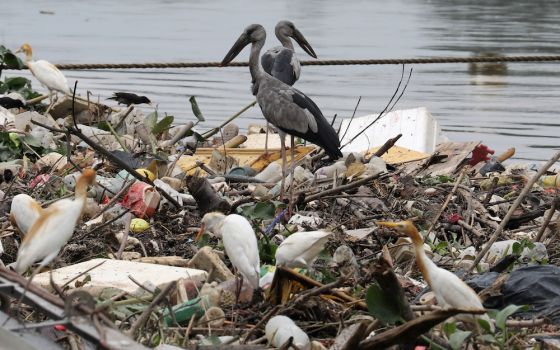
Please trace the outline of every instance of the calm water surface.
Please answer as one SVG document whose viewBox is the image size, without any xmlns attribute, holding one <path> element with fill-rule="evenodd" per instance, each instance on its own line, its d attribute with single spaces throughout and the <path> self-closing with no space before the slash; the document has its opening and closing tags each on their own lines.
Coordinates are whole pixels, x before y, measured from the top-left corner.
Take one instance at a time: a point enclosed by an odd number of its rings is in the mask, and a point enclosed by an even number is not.
<svg viewBox="0 0 560 350">
<path fill-rule="evenodd" d="M 57 63 L 113 62 L 220 61 L 244 27 L 251 23 L 263 23 L 269 34 L 266 47 L 278 45 L 273 33 L 274 24 L 281 19 L 289 19 L 295 22 L 322 59 L 388 58 L 442 56 L 467 56 L 483 53 L 507 55 L 560 54 L 560 1 L 510 0 L 473 0 L 469 1 L 435 0 L 351 1 L 322 0 L 228 1 L 143 0 L 97 1 L 70 0 L 28 1 L 6 1 L 2 6 L 2 25 L 0 29 L 0 43 L 15 49 L 25 41 L 33 45 L 35 56 Z M 513 146 L 517 147 L 516 159 L 525 160 L 546 160 L 560 147 L 560 63 L 512 63 L 490 73 L 474 73 L 467 64 L 416 65 L 408 89 L 396 108 L 427 107 L 440 122 L 447 136 L 454 141 L 481 140 L 499 152 Z M 201 69 L 65 71 L 69 81 L 79 80 L 79 91 L 89 90 L 103 100 L 115 91 L 128 91 L 146 95 L 159 105 L 159 110 L 175 116 L 179 122 L 193 118 L 187 98 L 196 95 L 209 127 L 216 125 L 252 100 L 249 88 L 250 78 L 248 68 L 210 68 Z M 328 118 L 334 115 L 349 117 L 360 95 L 362 99 L 357 115 L 376 113 L 384 107 L 398 83 L 402 68 L 398 66 L 345 66 L 313 67 L 305 66 L 297 87 L 313 98 Z M 237 122 L 244 127 L 253 122 L 262 122 L 260 110 L 254 107 Z M 246 49 L 239 59 L 246 60 L 249 54 Z M 306 54 L 299 49 L 300 58 Z M 19 74 L 10 70 L 7 75 Z"/>
</svg>

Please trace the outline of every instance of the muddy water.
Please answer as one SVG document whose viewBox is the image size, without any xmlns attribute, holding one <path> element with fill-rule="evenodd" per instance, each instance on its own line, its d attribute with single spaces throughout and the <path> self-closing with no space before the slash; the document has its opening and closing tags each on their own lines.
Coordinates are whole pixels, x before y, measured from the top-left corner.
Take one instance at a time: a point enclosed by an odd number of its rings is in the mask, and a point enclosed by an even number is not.
<svg viewBox="0 0 560 350">
<path fill-rule="evenodd" d="M 33 44 L 36 57 L 59 63 L 113 62 L 220 61 L 242 29 L 249 23 L 261 23 L 267 28 L 269 35 L 266 48 L 277 44 L 272 31 L 278 19 L 290 19 L 295 22 L 313 46 L 321 59 L 338 58 L 344 59 L 445 56 L 467 56 L 483 53 L 507 55 L 560 54 L 560 1 L 502 0 L 474 0 L 468 1 L 436 0 L 350 1 L 318 0 L 296 1 L 282 0 L 248 1 L 123 0 L 117 1 L 29 0 L 3 2 L 0 42 L 15 49 L 24 41 Z M 499 151 L 516 145 L 518 160 L 547 160 L 556 149 L 560 149 L 560 74 L 559 63 L 512 63 L 495 67 L 474 67 L 464 64 L 416 65 L 408 89 L 396 108 L 427 107 L 440 122 L 449 139 L 457 141 L 481 140 Z M 193 118 L 188 102 L 188 96 L 196 95 L 209 127 L 214 126 L 252 100 L 249 88 L 249 74 L 246 68 L 201 69 L 70 71 L 65 72 L 70 81 L 78 80 L 80 92 L 91 91 L 102 100 L 109 97 L 113 91 L 128 91 L 146 95 L 158 104 L 160 110 L 183 120 Z M 402 69 L 398 66 L 331 66 L 327 67 L 304 67 L 298 87 L 314 99 L 327 117 L 351 115 L 359 95 L 362 99 L 357 115 L 376 113 L 384 107 L 397 85 Z M 254 107 L 238 121 L 241 126 L 263 121 L 260 110 Z M 239 59 L 246 59 L 249 53 L 246 49 Z"/>
</svg>

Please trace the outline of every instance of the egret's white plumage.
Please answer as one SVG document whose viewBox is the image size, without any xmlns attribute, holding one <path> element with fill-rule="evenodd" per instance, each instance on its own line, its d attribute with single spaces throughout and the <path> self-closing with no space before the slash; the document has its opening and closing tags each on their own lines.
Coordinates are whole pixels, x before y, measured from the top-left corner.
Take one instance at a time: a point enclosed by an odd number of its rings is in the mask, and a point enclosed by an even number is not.
<svg viewBox="0 0 560 350">
<path fill-rule="evenodd" d="M 284 265 L 290 267 L 308 267 L 317 256 L 332 233 L 325 231 L 313 231 L 309 232 L 298 232 L 294 233 L 285 239 L 276 250 L 276 265 Z"/>
<path fill-rule="evenodd" d="M 30 196 L 26 194 L 17 194 L 13 199 L 11 205 L 9 218 L 13 225 L 17 226 L 20 231 L 25 235 L 43 211 L 43 209 L 39 203 L 34 199 Z"/>
<path fill-rule="evenodd" d="M 40 266 L 46 266 L 55 258 L 62 247 L 70 238 L 81 215 L 86 202 L 88 185 L 94 184 L 95 178 L 95 172 L 91 169 L 85 169 L 77 182 L 75 195 L 75 199 L 62 199 L 52 204 L 41 212 L 39 216 L 33 224 L 24 238 L 20 247 L 15 265 L 15 269 L 18 273 L 22 273 L 36 261 L 41 261 Z"/>
<path fill-rule="evenodd" d="M 299 349 L 306 350 L 312 349 L 308 335 L 299 327 L 295 324 L 293 320 L 288 317 L 282 315 L 278 315 L 271 318 L 267 323 L 265 327 L 265 335 L 270 344 L 275 347 L 280 347 L 284 344 L 292 337 L 293 344 Z"/>
<path fill-rule="evenodd" d="M 24 52 L 26 56 L 25 63 L 31 72 L 39 82 L 49 90 L 49 92 L 56 91 L 71 95 L 72 91 L 69 87 L 67 79 L 57 67 L 45 60 L 32 61 L 32 47 L 28 44 L 23 44 L 17 52 Z"/>
<path fill-rule="evenodd" d="M 476 292 L 457 276 L 451 272 L 437 266 L 426 254 L 424 247 L 424 240 L 411 221 L 403 221 L 401 222 L 377 222 L 378 225 L 394 228 L 397 231 L 405 234 L 412 239 L 416 258 L 417 265 L 426 281 L 435 295 L 439 305 L 445 308 L 453 308 L 469 310 L 483 310 L 484 308 L 480 299 Z M 461 314 L 454 317 L 460 320 L 466 322 L 476 323 L 474 318 L 479 318 L 487 321 L 493 329 L 493 325 L 487 314 L 474 316 L 469 314 Z"/>
<path fill-rule="evenodd" d="M 258 288 L 260 265 L 260 261 L 256 235 L 251 225 L 248 220 L 241 216 L 236 214 L 225 215 L 218 212 L 213 212 L 205 214 L 201 222 L 202 226 L 197 238 L 197 240 L 205 229 L 212 234 L 219 238 L 222 238 L 226 254 L 234 267 L 238 270 L 254 289 Z"/>
</svg>

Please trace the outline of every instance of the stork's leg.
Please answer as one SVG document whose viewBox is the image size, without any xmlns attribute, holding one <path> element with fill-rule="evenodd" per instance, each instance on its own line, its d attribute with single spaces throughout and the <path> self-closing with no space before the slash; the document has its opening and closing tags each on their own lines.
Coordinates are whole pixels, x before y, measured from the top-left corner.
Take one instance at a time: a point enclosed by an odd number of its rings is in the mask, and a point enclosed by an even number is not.
<svg viewBox="0 0 560 350">
<path fill-rule="evenodd" d="M 292 215 L 293 203 L 293 196 L 295 184 L 294 178 L 295 166 L 295 143 L 294 136 L 290 134 L 291 142 L 291 156 L 290 177 L 290 185 L 288 215 L 290 216 Z"/>
<path fill-rule="evenodd" d="M 286 170 L 287 162 L 286 158 L 285 141 L 285 135 L 280 135 L 281 145 L 282 165 L 282 177 L 280 191 L 280 200 L 282 201 L 284 197 L 284 191 L 286 174 Z"/>
<path fill-rule="evenodd" d="M 269 130 L 269 124 L 267 120 L 266 127 L 265 132 L 266 130 L 265 139 L 265 155 L 268 155 L 268 146 Z"/>
</svg>

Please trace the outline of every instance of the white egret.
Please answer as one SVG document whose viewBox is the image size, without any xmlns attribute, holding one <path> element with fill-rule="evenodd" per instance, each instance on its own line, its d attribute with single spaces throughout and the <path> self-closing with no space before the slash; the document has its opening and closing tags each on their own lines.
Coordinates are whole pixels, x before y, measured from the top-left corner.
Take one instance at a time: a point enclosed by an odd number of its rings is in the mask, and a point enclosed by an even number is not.
<svg viewBox="0 0 560 350">
<path fill-rule="evenodd" d="M 82 214 L 87 198 L 87 187 L 95 182 L 95 171 L 91 169 L 84 169 L 76 184 L 75 199 L 62 199 L 52 204 L 47 208 L 42 211 L 25 236 L 20 247 L 15 265 L 15 269 L 18 273 L 22 273 L 35 262 L 40 260 L 40 266 L 36 271 L 50 263 L 58 254 L 63 245 L 70 239 L 74 231 L 76 225 Z"/>
<path fill-rule="evenodd" d="M 17 194 L 13 199 L 11 205 L 9 218 L 12 225 L 17 227 L 24 235 L 26 234 L 43 211 L 43 209 L 39 203 L 34 199 L 30 196 L 26 194 Z"/>
<path fill-rule="evenodd" d="M 378 225 L 392 228 L 399 232 L 404 234 L 411 238 L 414 248 L 417 265 L 426 281 L 435 295 L 439 305 L 445 308 L 453 308 L 469 310 L 484 310 L 482 303 L 476 292 L 457 276 L 451 272 L 437 266 L 426 254 L 424 248 L 424 240 L 412 222 L 408 221 L 394 222 L 384 222 L 380 221 L 375 223 Z M 477 319 L 482 319 L 489 323 L 490 327 L 493 328 L 493 324 L 487 314 L 481 315 L 460 314 L 454 317 L 460 321 L 473 323 L 478 329 Z"/>
<path fill-rule="evenodd" d="M 69 86 L 66 78 L 58 68 L 46 60 L 33 61 L 32 57 L 33 53 L 32 48 L 29 44 L 25 43 L 15 53 L 22 52 L 25 54 L 25 63 L 31 72 L 38 81 L 49 90 L 49 93 L 56 91 L 63 93 L 67 95 L 72 95 L 72 92 Z"/>
<path fill-rule="evenodd" d="M 309 232 L 296 232 L 287 237 L 278 247 L 275 254 L 276 262 L 278 266 L 284 265 L 288 267 L 309 267 L 323 248 L 329 237 L 333 233 L 325 231 L 313 231 Z"/>
<path fill-rule="evenodd" d="M 251 225 L 247 219 L 239 215 L 235 214 L 226 215 L 219 212 L 212 212 L 204 215 L 201 222 L 201 226 L 196 238 L 197 241 L 205 231 L 223 240 L 225 251 L 232 264 L 254 289 L 258 288 L 260 265 L 260 261 L 256 235 Z"/>
</svg>

